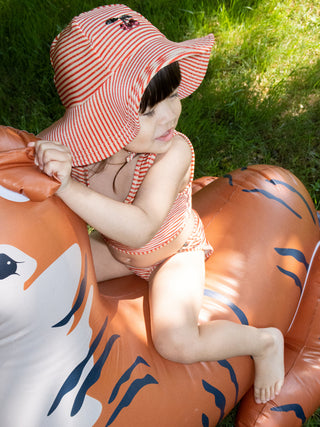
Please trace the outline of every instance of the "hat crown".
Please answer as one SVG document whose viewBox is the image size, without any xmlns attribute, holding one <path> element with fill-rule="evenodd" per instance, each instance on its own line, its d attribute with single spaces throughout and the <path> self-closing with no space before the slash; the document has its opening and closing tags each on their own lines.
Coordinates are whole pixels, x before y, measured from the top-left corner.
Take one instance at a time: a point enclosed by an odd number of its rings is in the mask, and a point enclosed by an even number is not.
<svg viewBox="0 0 320 427">
<path fill-rule="evenodd" d="M 55 73 L 55 84 L 63 105 L 67 108 L 83 103 L 107 80 L 124 61 L 128 61 L 142 46 L 153 38 L 164 37 L 162 33 L 140 14 L 123 5 L 102 6 L 73 18 L 69 25 L 56 37 L 51 46 L 50 57 Z"/>
</svg>

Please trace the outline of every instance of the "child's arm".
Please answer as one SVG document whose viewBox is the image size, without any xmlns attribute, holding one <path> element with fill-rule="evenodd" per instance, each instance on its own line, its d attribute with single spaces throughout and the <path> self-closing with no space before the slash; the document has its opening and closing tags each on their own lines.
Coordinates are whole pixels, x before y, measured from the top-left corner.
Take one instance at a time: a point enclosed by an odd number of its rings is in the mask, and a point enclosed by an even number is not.
<svg viewBox="0 0 320 427">
<path fill-rule="evenodd" d="M 142 184 L 132 205 L 119 202 L 94 191 L 87 187 L 77 182 L 70 177 L 71 167 L 71 157 L 66 147 L 59 144 L 45 141 L 35 143 L 36 153 L 36 162 L 43 171 L 49 175 L 55 174 L 61 182 L 61 186 L 57 194 L 67 205 L 85 221 L 106 236 L 123 244 L 137 248 L 142 246 L 152 238 L 160 228 L 170 209 L 178 193 L 188 180 L 191 157 L 190 148 L 181 136 L 176 136 L 169 150 L 164 154 L 158 155 L 154 164 L 148 172 Z"/>
</svg>

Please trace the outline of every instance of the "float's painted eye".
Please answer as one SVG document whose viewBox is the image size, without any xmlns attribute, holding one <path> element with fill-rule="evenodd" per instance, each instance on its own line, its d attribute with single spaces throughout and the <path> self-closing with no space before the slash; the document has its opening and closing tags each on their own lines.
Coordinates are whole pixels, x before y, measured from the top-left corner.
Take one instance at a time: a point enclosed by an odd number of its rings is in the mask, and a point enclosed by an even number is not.
<svg viewBox="0 0 320 427">
<path fill-rule="evenodd" d="M 24 202 L 29 201 L 29 198 L 27 197 L 23 194 L 18 193 L 8 189 L 0 185 L 0 197 L 14 202 Z"/>
<path fill-rule="evenodd" d="M 17 266 L 18 262 L 15 261 L 11 258 L 5 254 L 1 253 L 0 256 L 0 280 L 2 280 L 12 275 L 16 274 Z"/>
</svg>

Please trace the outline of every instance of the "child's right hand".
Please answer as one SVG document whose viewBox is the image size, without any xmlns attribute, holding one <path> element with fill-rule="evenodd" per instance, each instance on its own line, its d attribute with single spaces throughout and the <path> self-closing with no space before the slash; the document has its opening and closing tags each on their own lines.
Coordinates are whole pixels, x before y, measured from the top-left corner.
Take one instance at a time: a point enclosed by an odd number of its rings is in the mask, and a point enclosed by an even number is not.
<svg viewBox="0 0 320 427">
<path fill-rule="evenodd" d="M 49 141 L 43 140 L 28 143 L 28 147 L 35 147 L 35 164 L 45 173 L 49 176 L 54 176 L 62 183 L 57 193 L 65 189 L 71 179 L 72 156 L 68 148 L 58 142 Z"/>
</svg>

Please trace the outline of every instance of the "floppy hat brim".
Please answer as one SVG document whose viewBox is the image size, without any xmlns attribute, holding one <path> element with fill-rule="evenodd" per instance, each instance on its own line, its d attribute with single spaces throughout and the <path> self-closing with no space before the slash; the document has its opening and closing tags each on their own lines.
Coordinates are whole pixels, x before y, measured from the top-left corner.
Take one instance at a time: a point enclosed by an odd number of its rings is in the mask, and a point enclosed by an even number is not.
<svg viewBox="0 0 320 427">
<path fill-rule="evenodd" d="M 136 137 L 139 131 L 139 106 L 143 92 L 152 78 L 161 68 L 175 61 L 179 62 L 181 73 L 181 82 L 178 90 L 180 98 L 185 98 L 197 89 L 205 75 L 215 37 L 211 35 L 178 43 L 169 40 L 162 36 L 150 40 L 129 56 L 125 55 L 121 64 L 86 101 L 66 109 L 64 116 L 47 129 L 38 135 L 42 138 L 60 141 L 69 147 L 72 153 L 74 167 L 87 165 L 101 161 L 111 156 L 123 148 Z"/>
</svg>

